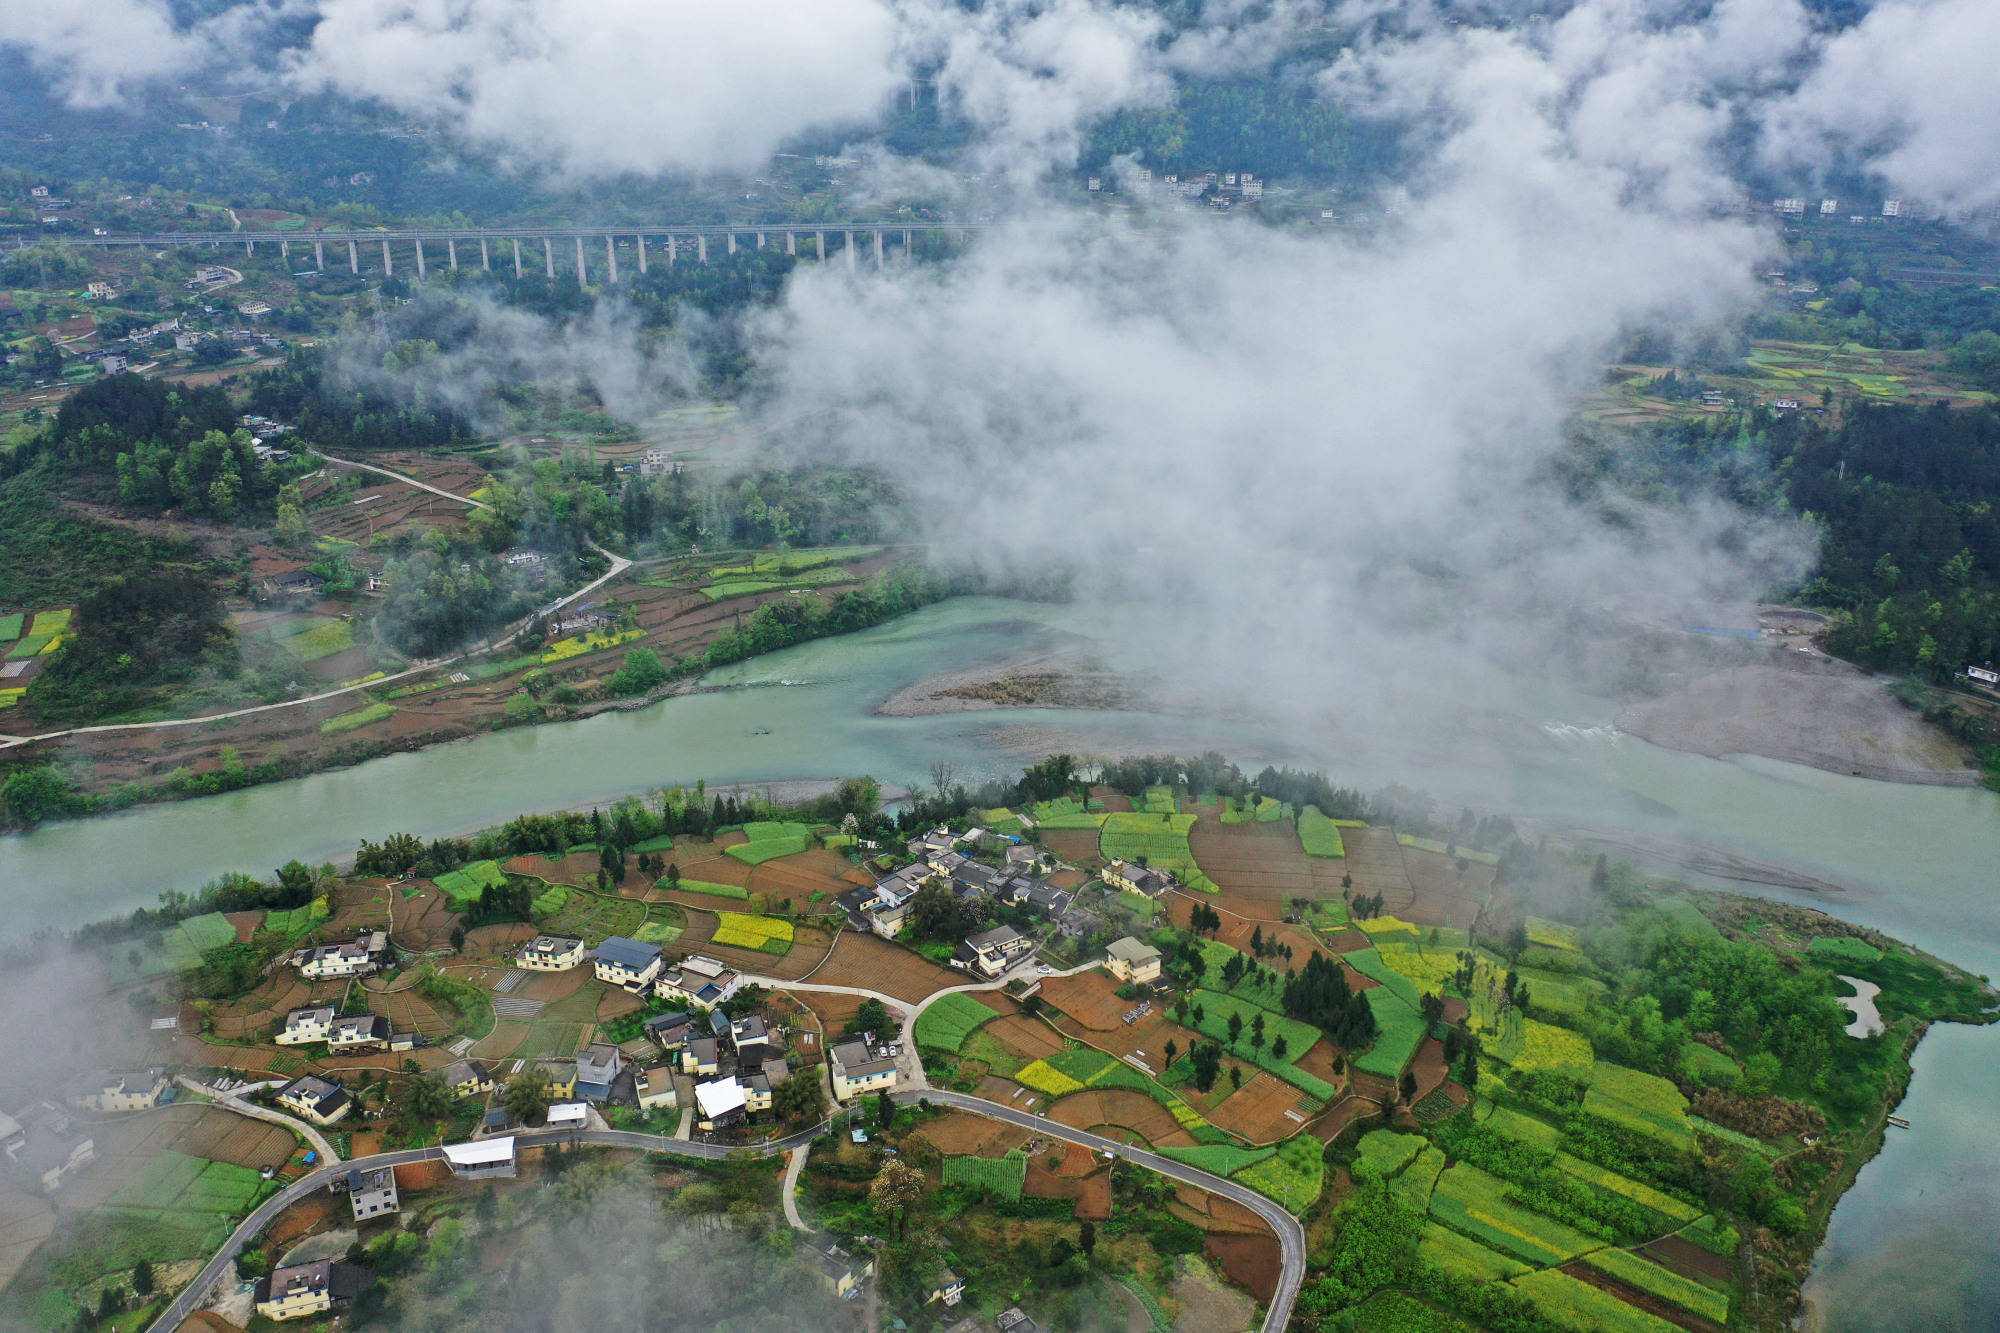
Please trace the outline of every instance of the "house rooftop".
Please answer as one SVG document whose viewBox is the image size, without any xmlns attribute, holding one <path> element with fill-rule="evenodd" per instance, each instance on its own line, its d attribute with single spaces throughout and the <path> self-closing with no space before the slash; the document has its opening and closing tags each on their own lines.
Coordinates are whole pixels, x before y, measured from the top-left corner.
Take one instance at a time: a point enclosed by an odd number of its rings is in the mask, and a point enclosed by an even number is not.
<svg viewBox="0 0 2000 1333">
<path fill-rule="evenodd" d="M 458 1165 L 478 1165 L 513 1160 L 515 1153 L 515 1139 L 512 1135 L 473 1142 L 444 1145 L 442 1150 L 449 1162 Z"/>
<path fill-rule="evenodd" d="M 1107 948 L 1107 952 L 1111 958 L 1124 962 L 1133 964 L 1159 960 L 1161 956 L 1159 950 L 1130 936 L 1126 936 L 1112 942 Z"/>
<path fill-rule="evenodd" d="M 633 971 L 642 971 L 662 954 L 658 946 L 622 937 L 613 936 L 606 939 L 594 951 L 595 960 L 609 963 Z"/>
<path fill-rule="evenodd" d="M 704 1119 L 711 1120 L 734 1111 L 741 1111 L 746 1105 L 745 1088 L 733 1077 L 698 1084 L 695 1089 L 696 1101 Z"/>
</svg>

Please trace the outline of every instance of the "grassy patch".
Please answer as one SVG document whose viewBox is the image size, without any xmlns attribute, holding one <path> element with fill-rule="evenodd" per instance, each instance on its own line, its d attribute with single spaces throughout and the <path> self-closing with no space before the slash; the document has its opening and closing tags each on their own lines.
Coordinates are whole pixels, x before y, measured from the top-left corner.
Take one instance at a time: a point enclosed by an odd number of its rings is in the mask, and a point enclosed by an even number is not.
<svg viewBox="0 0 2000 1333">
<path fill-rule="evenodd" d="M 12 642 L 22 636 L 24 614 L 18 612 L 0 615 L 0 643 Z"/>
<path fill-rule="evenodd" d="M 1389 1291 L 1376 1294 L 1355 1312 L 1354 1333 L 1475 1333 L 1471 1326 L 1404 1293 Z"/>
<path fill-rule="evenodd" d="M 1365 1134 L 1357 1146 L 1356 1171 L 1367 1171 L 1385 1178 L 1394 1176 L 1407 1167 L 1428 1144 L 1422 1136 L 1378 1129 Z"/>
<path fill-rule="evenodd" d="M 1437 1146 L 1426 1145 L 1413 1162 L 1394 1178 L 1391 1184 L 1391 1193 L 1415 1213 L 1426 1212 L 1436 1182 L 1446 1166 L 1445 1153 Z"/>
<path fill-rule="evenodd" d="M 1532 1299 L 1540 1311 L 1554 1321 L 1582 1333 L 1679 1333 L 1677 1325 L 1625 1303 L 1610 1293 L 1560 1272 L 1551 1270 L 1526 1274 L 1511 1280 L 1516 1290 Z"/>
<path fill-rule="evenodd" d="M 36 656 L 55 639 L 54 635 L 29 635 L 18 642 L 7 652 L 7 657 L 16 659 Z"/>
<path fill-rule="evenodd" d="M 354 639 L 351 627 L 346 621 L 330 618 L 315 618 L 315 622 L 282 639 L 284 649 L 302 662 L 314 661 L 354 647 Z"/>
<path fill-rule="evenodd" d="M 1661 1077 L 1600 1061 L 1591 1070 L 1591 1083 L 1583 1104 L 1583 1111 L 1651 1136 L 1675 1148 L 1692 1149 L 1694 1141 L 1693 1129 L 1687 1118 L 1688 1101 L 1672 1083 Z"/>
<path fill-rule="evenodd" d="M 1259 1163 L 1275 1154 L 1276 1148 L 1246 1148 L 1234 1145 L 1217 1144 L 1192 1147 L 1167 1147 L 1155 1149 L 1163 1156 L 1218 1176 L 1228 1177 Z"/>
<path fill-rule="evenodd" d="M 485 889 L 504 887 L 508 878 L 495 860 L 474 861 L 457 870 L 446 872 L 435 877 L 433 883 L 461 910 L 476 902 Z"/>
<path fill-rule="evenodd" d="M 377 702 L 368 704 L 362 708 L 338 715 L 322 723 L 319 730 L 322 735 L 336 735 L 346 733 L 385 719 L 397 712 L 394 706 L 386 703 Z"/>
<path fill-rule="evenodd" d="M 1534 1265 L 1555 1265 L 1601 1246 L 1601 1242 L 1507 1200 L 1508 1183 L 1462 1162 L 1442 1173 L 1431 1196 L 1430 1213 L 1439 1222 L 1501 1252 Z"/>
<path fill-rule="evenodd" d="M 736 886 L 686 879 L 682 879 L 677 886 L 664 877 L 656 882 L 655 887 L 663 889 L 676 888 L 682 892 L 739 900 L 748 900 L 748 889 Z"/>
<path fill-rule="evenodd" d="M 753 866 L 784 856 L 802 852 L 812 847 L 813 837 L 811 829 L 806 824 L 766 821 L 755 821 L 744 826 L 744 832 L 749 841 L 743 844 L 730 847 L 724 850 L 732 858 Z"/>
<path fill-rule="evenodd" d="M 1443 841 L 1406 834 L 1398 834 L 1398 842 L 1405 847 L 1441 854 L 1448 854 L 1455 858 L 1490 866 L 1498 865 L 1500 857 L 1495 853 L 1476 851 Z"/>
<path fill-rule="evenodd" d="M 627 850 L 634 854 L 672 850 L 674 846 L 674 841 L 671 835 L 661 834 L 636 844 Z"/>
<path fill-rule="evenodd" d="M 969 994 L 955 993 L 945 995 L 931 1004 L 919 1015 L 915 1027 L 916 1040 L 921 1047 L 958 1052 L 973 1032 L 985 1023 L 998 1016 L 995 1011 Z"/>
<path fill-rule="evenodd" d="M 1819 937 L 1813 939 L 1808 946 L 1808 953 L 1816 961 L 1839 963 L 1869 964 L 1879 961 L 1883 955 L 1882 951 L 1859 940 L 1847 937 Z"/>
<path fill-rule="evenodd" d="M 1506 1279 L 1527 1272 L 1527 1265 L 1435 1222 L 1431 1222 L 1426 1227 L 1418 1247 L 1419 1258 L 1460 1275 L 1486 1281 Z"/>
<path fill-rule="evenodd" d="M 1396 1078 L 1416 1053 L 1427 1034 L 1427 1029 L 1419 1012 L 1386 987 L 1378 987 L 1364 992 L 1378 1025 L 1378 1036 L 1369 1051 L 1354 1059 L 1353 1068 L 1379 1077 Z"/>
</svg>

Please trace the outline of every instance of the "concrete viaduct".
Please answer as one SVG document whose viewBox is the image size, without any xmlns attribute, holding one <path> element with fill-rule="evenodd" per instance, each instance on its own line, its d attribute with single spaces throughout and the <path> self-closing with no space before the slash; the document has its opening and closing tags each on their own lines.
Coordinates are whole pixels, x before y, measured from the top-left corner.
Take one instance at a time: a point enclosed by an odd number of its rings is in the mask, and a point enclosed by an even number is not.
<svg viewBox="0 0 2000 1333">
<path fill-rule="evenodd" d="M 332 230 L 294 233 L 188 232 L 45 237 L 36 243 L 105 248 L 242 247 L 247 256 L 274 249 L 289 262 L 310 253 L 312 271 L 325 272 L 329 258 L 355 275 L 367 269 L 391 277 L 400 271 L 420 281 L 440 262 L 454 272 L 463 264 L 522 277 L 532 269 L 551 279 L 572 267 L 579 284 L 589 285 L 593 261 L 602 279 L 616 285 L 620 280 L 620 252 L 643 275 L 652 263 L 708 263 L 712 245 L 731 255 L 741 248 L 776 248 L 822 262 L 839 256 L 852 268 L 865 261 L 882 270 L 892 259 L 907 258 L 920 234 L 961 238 L 979 229 L 976 225 L 906 225 L 874 223 L 822 223 L 810 225 L 415 229 Z"/>
</svg>

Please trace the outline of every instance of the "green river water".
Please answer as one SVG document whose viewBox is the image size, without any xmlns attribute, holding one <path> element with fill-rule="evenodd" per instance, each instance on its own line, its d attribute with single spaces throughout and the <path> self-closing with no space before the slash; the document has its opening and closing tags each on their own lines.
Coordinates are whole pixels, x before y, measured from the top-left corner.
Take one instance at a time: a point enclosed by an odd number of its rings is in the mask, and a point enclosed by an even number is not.
<svg viewBox="0 0 2000 1333">
<path fill-rule="evenodd" d="M 1015 770 L 1056 743 L 1108 752 L 1221 750 L 1240 762 L 1309 764 L 1352 786 L 1401 781 L 1454 803 L 1690 839 L 1813 872 L 1856 889 L 1839 900 L 1784 894 L 1883 929 L 1981 973 L 2000 975 L 2000 798 L 1986 791 L 1879 784 L 1764 760 L 1719 761 L 1660 749 L 1612 730 L 1616 705 L 1536 683 L 1498 681 L 1480 707 L 1506 737 L 1409 758 L 1352 752 L 1291 729 L 1194 716 L 1016 710 L 891 719 L 873 711 L 894 690 L 938 672 L 963 669 L 1043 646 L 1093 624 L 1087 610 L 962 598 L 869 632 L 803 646 L 714 673 L 710 692 L 569 724 L 514 730 L 275 785 L 0 838 L 0 878 L 14 924 L 68 927 L 152 901 L 162 889 L 191 888 L 227 869 L 266 872 L 286 859 L 348 859 L 359 839 L 405 830 L 428 836 L 474 830 L 526 811 L 600 804 L 634 790 L 706 778 L 711 785 L 871 774 L 884 782 L 919 786 L 934 759 L 949 758 L 968 781 Z M 1811 1291 L 1838 1333 L 2000 1329 L 2000 1148 L 1986 1119 L 2000 1102 L 2000 1028 L 1939 1028 L 1924 1042 L 1900 1130 L 1837 1210 Z"/>
</svg>

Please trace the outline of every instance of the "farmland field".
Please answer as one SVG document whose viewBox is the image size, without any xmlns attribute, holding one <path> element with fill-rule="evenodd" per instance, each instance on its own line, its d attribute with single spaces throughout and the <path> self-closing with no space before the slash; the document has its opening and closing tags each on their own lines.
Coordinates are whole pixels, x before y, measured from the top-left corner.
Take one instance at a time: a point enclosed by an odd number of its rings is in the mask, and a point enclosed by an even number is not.
<svg viewBox="0 0 2000 1333">
<path fill-rule="evenodd" d="M 1395 995 L 1386 987 L 1378 987 L 1364 992 L 1379 1028 L 1377 1039 L 1368 1052 L 1353 1059 L 1353 1067 L 1362 1072 L 1390 1078 L 1399 1077 L 1404 1068 L 1415 1055 L 1426 1035 L 1426 1028 L 1420 1013 Z"/>
<path fill-rule="evenodd" d="M 353 631 L 347 621 L 326 617 L 316 617 L 282 639 L 281 643 L 285 650 L 302 662 L 311 662 L 354 647 Z"/>
<path fill-rule="evenodd" d="M 687 879 L 680 880 L 677 885 L 665 877 L 655 882 L 655 887 L 687 893 L 740 900 L 747 900 L 749 894 L 747 889 L 738 886 Z"/>
<path fill-rule="evenodd" d="M 506 875 L 495 860 L 484 860 L 470 863 L 462 868 L 437 875 L 433 881 L 436 885 L 456 907 L 461 909 L 477 900 L 484 889 L 504 887 L 507 881 Z"/>
<path fill-rule="evenodd" d="M 0 643 L 10 643 L 22 636 L 24 614 L 17 612 L 0 615 Z"/>
<path fill-rule="evenodd" d="M 1161 1148 L 1161 1155 L 1216 1175 L 1229 1176 L 1263 1161 L 1275 1153 L 1275 1148 L 1246 1148 L 1230 1144 Z"/>
<path fill-rule="evenodd" d="M 1120 858 L 1129 861 L 1143 861 L 1152 868 L 1168 870 L 1190 880 L 1196 868 L 1188 842 L 1188 832 L 1195 822 L 1195 816 L 1129 812 L 1111 814 L 1105 819 L 1100 836 L 1100 854 L 1106 859 Z"/>
<path fill-rule="evenodd" d="M 960 993 L 943 996 L 926 1008 L 918 1018 L 915 1029 L 916 1040 L 920 1046 L 955 1052 L 962 1048 L 967 1037 L 977 1028 L 998 1016 L 996 1012 L 970 995 Z"/>
<path fill-rule="evenodd" d="M 1658 1298 L 1698 1316 L 1719 1324 L 1727 1321 L 1730 1302 L 1725 1294 L 1691 1278 L 1685 1277 L 1647 1259 L 1623 1249 L 1607 1248 L 1585 1256 L 1584 1263 L 1633 1289 Z"/>
<path fill-rule="evenodd" d="M 778 918 L 725 911 L 718 913 L 718 923 L 711 937 L 714 943 L 759 951 L 780 956 L 788 952 L 794 940 L 794 927 L 789 921 Z"/>
<path fill-rule="evenodd" d="M 1282 1143 L 1274 1155 L 1237 1172 L 1232 1178 L 1255 1189 L 1273 1199 L 1294 1213 L 1301 1212 L 1317 1198 L 1323 1184 L 1324 1168 L 1321 1143 L 1311 1135 L 1298 1135 Z"/>
<path fill-rule="evenodd" d="M 745 825 L 744 832 L 749 841 L 723 849 L 725 854 L 748 865 L 757 866 L 771 860 L 805 851 L 813 845 L 812 830 L 806 824 L 760 821 Z"/>
<path fill-rule="evenodd" d="M 1373 1130 L 1363 1137 L 1358 1145 L 1357 1167 L 1384 1177 L 1393 1176 L 1410 1164 L 1428 1143 L 1422 1136 L 1386 1130 Z"/>
<path fill-rule="evenodd" d="M 1299 815 L 1297 825 L 1300 842 L 1307 855 L 1324 858 L 1344 858 L 1346 853 L 1339 826 L 1314 806 L 1307 806 Z"/>
<path fill-rule="evenodd" d="M 397 710 L 393 705 L 377 702 L 349 712 L 338 715 L 323 722 L 319 729 L 322 735 L 338 735 L 364 727 L 392 716 Z"/>
<path fill-rule="evenodd" d="M 1508 1183 L 1461 1162 L 1440 1175 L 1431 1197 L 1430 1212 L 1436 1220 L 1490 1247 L 1532 1264 L 1547 1265 L 1562 1263 L 1603 1243 L 1507 1200 Z"/>
<path fill-rule="evenodd" d="M 1419 1257 L 1429 1262 L 1463 1275 L 1483 1280 L 1505 1279 L 1528 1271 L 1527 1265 L 1434 1222 L 1427 1224 L 1418 1248 Z"/>
<path fill-rule="evenodd" d="M 1678 1325 L 1628 1304 L 1609 1293 L 1559 1271 L 1549 1270 L 1522 1275 L 1512 1280 L 1512 1285 L 1535 1302 L 1545 1315 L 1581 1333 L 1678 1333 Z"/>
<path fill-rule="evenodd" d="M 1021 1197 L 1027 1169 L 1027 1153 L 1017 1149 L 998 1159 L 965 1156 L 949 1157 L 944 1160 L 942 1174 L 944 1185 L 963 1185 L 1017 1202 Z"/>
<path fill-rule="evenodd" d="M 1652 1136 L 1676 1148 L 1693 1148 L 1693 1129 L 1687 1118 L 1687 1099 L 1666 1079 L 1599 1060 L 1591 1070 L 1591 1082 L 1583 1104 L 1584 1111 Z"/>
<path fill-rule="evenodd" d="M 1692 1221 L 1701 1215 L 1700 1209 L 1648 1185 L 1566 1153 L 1557 1153 L 1553 1162 L 1561 1171 L 1598 1189 L 1625 1199 L 1650 1211 L 1660 1220 L 1662 1232 Z"/>
</svg>

